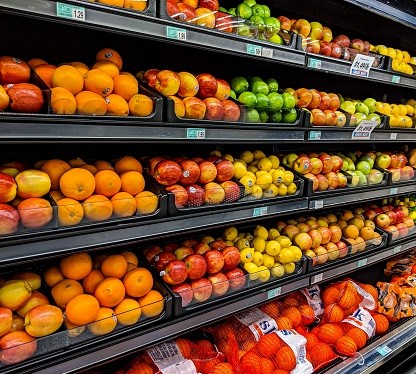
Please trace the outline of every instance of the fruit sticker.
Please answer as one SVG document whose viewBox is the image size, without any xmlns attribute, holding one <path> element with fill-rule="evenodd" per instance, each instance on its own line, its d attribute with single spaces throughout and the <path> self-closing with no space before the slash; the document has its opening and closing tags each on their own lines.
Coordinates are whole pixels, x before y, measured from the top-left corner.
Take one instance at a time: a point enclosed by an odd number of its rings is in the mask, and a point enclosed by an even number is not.
<svg viewBox="0 0 416 374">
<path fill-rule="evenodd" d="M 353 314 L 343 320 L 342 323 L 349 323 L 365 331 L 369 338 L 373 337 L 375 334 L 376 323 L 371 315 L 366 309 L 358 308 Z"/>
<path fill-rule="evenodd" d="M 255 338 L 257 342 L 262 335 L 268 334 L 278 329 L 276 321 L 272 318 L 266 314 L 259 309 L 255 308 L 245 312 L 239 313 L 236 316 L 237 319 L 246 326 L 249 327 Z"/>
<path fill-rule="evenodd" d="M 306 298 L 308 304 L 314 311 L 315 317 L 318 318 L 322 316 L 324 311 L 324 307 L 320 294 L 320 289 L 319 285 L 314 285 L 310 287 L 307 287 L 301 290 L 302 293 Z"/>
<path fill-rule="evenodd" d="M 167 341 L 169 342 L 164 342 L 147 350 L 146 351 L 152 359 L 156 366 L 161 370 L 169 367 L 184 360 L 184 358 L 181 353 L 176 343 L 171 341 Z M 174 373 L 173 371 L 168 373 Z"/>
<path fill-rule="evenodd" d="M 161 374 L 197 374 L 197 371 L 195 366 L 192 360 L 185 360 L 170 366 L 161 370 L 160 371 Z"/>
</svg>

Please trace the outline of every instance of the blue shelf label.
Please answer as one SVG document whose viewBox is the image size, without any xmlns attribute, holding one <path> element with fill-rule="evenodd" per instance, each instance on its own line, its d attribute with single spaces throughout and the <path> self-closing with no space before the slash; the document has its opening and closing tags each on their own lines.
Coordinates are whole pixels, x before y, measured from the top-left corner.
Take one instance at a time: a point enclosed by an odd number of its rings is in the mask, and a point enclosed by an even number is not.
<svg viewBox="0 0 416 374">
<path fill-rule="evenodd" d="M 320 140 L 321 138 L 321 131 L 310 131 L 309 134 L 309 140 Z"/>
<path fill-rule="evenodd" d="M 308 61 L 308 67 L 309 67 L 317 69 L 321 69 L 321 60 L 312 58 L 311 57 Z"/>
<path fill-rule="evenodd" d="M 369 259 L 365 258 L 360 260 L 357 262 L 357 267 L 362 267 L 366 265 L 367 265 L 368 261 L 368 260 Z"/>
<path fill-rule="evenodd" d="M 395 83 L 399 84 L 400 82 L 400 76 L 394 75 L 392 75 L 392 80 L 390 80 L 394 83 Z"/>
<path fill-rule="evenodd" d="M 274 298 L 281 295 L 281 287 L 279 287 L 268 291 L 267 294 L 267 298 L 270 299 Z"/>
<path fill-rule="evenodd" d="M 267 215 L 268 210 L 267 207 L 257 207 L 259 208 L 254 208 L 253 211 L 253 217 L 257 217 Z"/>
<path fill-rule="evenodd" d="M 247 44 L 247 54 L 257 56 L 262 56 L 262 47 L 257 45 L 249 44 Z"/>
<path fill-rule="evenodd" d="M 58 2 L 56 4 L 57 16 L 59 17 L 76 20 L 81 21 L 85 21 L 85 9 L 86 8 Z"/>
<path fill-rule="evenodd" d="M 176 40 L 185 41 L 187 40 L 187 33 L 186 29 L 179 28 L 170 26 L 167 26 L 166 29 L 166 36 L 168 39 L 172 39 Z"/>
<path fill-rule="evenodd" d="M 382 346 L 377 349 L 377 352 L 383 356 L 385 356 L 389 354 L 392 350 L 392 349 L 385 345 L 386 346 Z"/>
<path fill-rule="evenodd" d="M 187 128 L 187 132 L 186 135 L 187 139 L 205 139 L 205 129 L 203 128 Z"/>
</svg>

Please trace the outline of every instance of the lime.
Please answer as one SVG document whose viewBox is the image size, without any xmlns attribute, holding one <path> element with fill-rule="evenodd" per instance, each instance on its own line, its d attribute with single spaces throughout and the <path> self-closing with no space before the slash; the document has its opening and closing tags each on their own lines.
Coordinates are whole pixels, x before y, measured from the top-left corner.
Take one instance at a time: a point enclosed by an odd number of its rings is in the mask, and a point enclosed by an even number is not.
<svg viewBox="0 0 416 374">
<path fill-rule="evenodd" d="M 280 45 L 284 45 L 284 41 L 282 37 L 276 33 L 275 33 L 267 40 L 270 42 Z"/>
<path fill-rule="evenodd" d="M 230 97 L 236 100 L 237 98 L 236 94 L 234 90 L 230 90 L 230 92 L 229 97 Z"/>
<path fill-rule="evenodd" d="M 249 85 L 247 79 L 243 77 L 236 77 L 231 80 L 231 89 L 236 93 L 234 94 L 238 95 L 242 93 L 248 89 Z"/>
<path fill-rule="evenodd" d="M 256 81 L 252 86 L 251 91 L 255 94 L 261 94 L 268 95 L 269 93 L 269 88 L 268 84 L 262 81 Z"/>
<path fill-rule="evenodd" d="M 296 109 L 291 109 L 287 111 L 284 111 L 283 114 L 283 122 L 286 123 L 293 123 L 296 121 L 297 117 L 297 113 Z"/>
<path fill-rule="evenodd" d="M 268 94 L 268 98 L 270 103 L 270 108 L 273 110 L 279 110 L 283 107 L 284 103 L 283 95 L 280 94 L 276 92 L 273 92 Z"/>
<path fill-rule="evenodd" d="M 262 6 L 264 10 L 264 17 L 270 17 L 271 13 L 270 8 L 268 6 L 264 5 L 262 5 Z"/>
<path fill-rule="evenodd" d="M 287 109 L 291 109 L 295 107 L 295 100 L 292 94 L 288 92 L 284 92 L 282 95 L 283 99 L 283 108 Z"/>
<path fill-rule="evenodd" d="M 236 8 L 230 8 L 227 13 L 228 13 L 233 16 L 237 16 L 236 12 Z"/>
<path fill-rule="evenodd" d="M 228 13 L 227 9 L 223 7 L 219 7 L 218 10 L 221 12 Z"/>
<path fill-rule="evenodd" d="M 266 80 L 267 85 L 268 83 L 269 88 L 269 92 L 273 92 L 277 93 L 279 88 L 279 85 L 276 79 L 272 78 L 270 78 Z"/>
<path fill-rule="evenodd" d="M 261 93 L 257 94 L 256 95 L 257 103 L 257 107 L 258 109 L 262 109 L 269 108 L 270 104 L 268 97 L 264 94 Z"/>
<path fill-rule="evenodd" d="M 243 0 L 243 4 L 244 3 L 250 6 L 251 7 L 255 5 L 256 5 L 256 1 L 254 0 Z"/>
<path fill-rule="evenodd" d="M 257 4 L 255 6 L 254 4 L 251 8 L 253 16 L 259 16 L 263 18 L 264 16 L 265 18 L 265 10 L 263 6 L 264 5 Z"/>
<path fill-rule="evenodd" d="M 269 115 L 266 111 L 262 111 L 259 113 L 260 119 L 260 120 L 262 123 L 266 123 L 269 122 Z"/>
<path fill-rule="evenodd" d="M 250 18 L 253 14 L 252 15 L 252 10 L 250 6 L 246 3 L 242 3 L 238 5 L 236 9 L 236 15 L 242 18 L 246 19 L 250 19 Z"/>
<path fill-rule="evenodd" d="M 280 21 L 274 17 L 271 17 L 267 16 L 264 18 L 264 22 L 266 26 L 266 31 L 271 34 L 275 33 L 276 32 L 280 29 Z"/>
<path fill-rule="evenodd" d="M 255 94 L 251 92 L 247 91 L 246 92 L 242 92 L 238 97 L 238 101 L 248 107 L 255 107 L 257 104 L 257 99 Z"/>
<path fill-rule="evenodd" d="M 238 24 L 237 27 L 237 32 L 239 35 L 246 36 L 250 36 L 252 35 L 251 30 L 249 26 L 245 24 Z"/>
<path fill-rule="evenodd" d="M 257 123 L 260 122 L 260 117 L 258 112 L 256 109 L 252 108 L 253 109 L 248 109 L 246 112 L 246 121 L 249 122 Z"/>
<path fill-rule="evenodd" d="M 278 111 L 274 113 L 270 116 L 270 121 L 274 123 L 281 123 L 282 121 L 282 111 L 278 110 L 280 111 Z"/>
<path fill-rule="evenodd" d="M 252 88 L 255 82 L 263 82 L 263 79 L 260 77 L 258 76 L 254 76 L 250 78 L 249 83 L 249 88 L 252 92 Z"/>
</svg>

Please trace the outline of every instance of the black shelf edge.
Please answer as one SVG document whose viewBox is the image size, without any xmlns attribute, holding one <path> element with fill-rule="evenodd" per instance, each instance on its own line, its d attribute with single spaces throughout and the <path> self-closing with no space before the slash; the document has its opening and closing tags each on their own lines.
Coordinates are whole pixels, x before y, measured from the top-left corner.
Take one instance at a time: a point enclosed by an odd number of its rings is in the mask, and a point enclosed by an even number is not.
<svg viewBox="0 0 416 374">
<path fill-rule="evenodd" d="M 387 130 L 374 130 L 371 134 L 370 139 L 366 140 L 360 140 L 352 139 L 352 135 L 354 128 L 336 129 L 330 129 L 332 128 L 324 129 L 320 128 L 314 129 L 312 128 L 307 131 L 306 137 L 307 141 L 318 143 L 338 141 L 347 142 L 352 142 L 355 144 L 373 142 L 401 142 L 405 141 L 409 142 L 416 141 L 416 132 L 412 129 L 407 130 L 399 128 L 386 131 Z"/>
</svg>

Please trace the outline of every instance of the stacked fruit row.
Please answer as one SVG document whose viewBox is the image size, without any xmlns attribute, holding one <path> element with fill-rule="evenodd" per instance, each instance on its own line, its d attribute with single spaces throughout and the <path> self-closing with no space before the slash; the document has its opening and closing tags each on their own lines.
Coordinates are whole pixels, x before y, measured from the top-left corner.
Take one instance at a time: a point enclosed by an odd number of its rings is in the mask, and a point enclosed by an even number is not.
<svg viewBox="0 0 416 374">
<path fill-rule="evenodd" d="M 96 2 L 102 4 L 123 8 L 140 12 L 146 10 L 147 6 L 147 0 L 85 0 L 83 1 Z"/>
<path fill-rule="evenodd" d="M 409 53 L 406 51 L 389 47 L 384 46 L 386 45 L 378 45 L 372 46 L 371 50 L 382 55 L 388 56 L 392 58 L 392 70 L 400 72 L 406 74 L 412 75 L 416 68 L 416 57 L 411 57 Z"/>
</svg>

